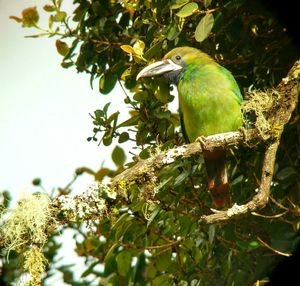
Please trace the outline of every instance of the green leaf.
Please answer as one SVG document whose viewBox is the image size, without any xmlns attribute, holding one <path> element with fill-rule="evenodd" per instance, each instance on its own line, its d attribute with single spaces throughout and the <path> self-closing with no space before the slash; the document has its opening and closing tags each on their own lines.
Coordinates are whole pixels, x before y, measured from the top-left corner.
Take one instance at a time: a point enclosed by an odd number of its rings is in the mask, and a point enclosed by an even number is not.
<svg viewBox="0 0 300 286">
<path fill-rule="evenodd" d="M 107 123 L 110 123 L 114 121 L 114 124 L 116 122 L 120 113 L 118 110 L 117 112 L 115 112 L 109 116 L 108 120 L 107 118 Z"/>
<path fill-rule="evenodd" d="M 249 285 L 249 283 L 245 284 L 246 283 L 244 282 L 249 280 L 249 273 L 243 270 L 239 269 L 235 270 L 237 271 L 232 271 L 230 276 L 229 276 L 227 281 L 225 282 L 229 283 L 226 285 Z"/>
<path fill-rule="evenodd" d="M 32 184 L 35 186 L 40 186 L 42 181 L 40 178 L 35 178 L 34 180 L 33 178 Z"/>
<path fill-rule="evenodd" d="M 59 11 L 54 15 L 53 20 L 55 22 L 63 22 L 67 16 L 67 13 L 63 11 Z"/>
<path fill-rule="evenodd" d="M 130 90 L 131 89 L 133 89 L 136 85 L 137 83 L 135 77 L 131 76 L 128 76 L 125 81 L 125 87 Z"/>
<path fill-rule="evenodd" d="M 39 19 L 39 15 L 36 7 L 31 7 L 24 9 L 22 12 L 22 22 L 25 27 L 31 27 L 36 25 Z"/>
<path fill-rule="evenodd" d="M 243 181 L 244 177 L 244 175 L 241 175 L 236 178 L 231 182 L 231 186 L 235 185 Z"/>
<path fill-rule="evenodd" d="M 107 253 L 104 259 L 104 275 L 108 275 L 115 272 L 117 268 L 117 264 L 115 259 L 116 253 L 116 249 L 119 245 L 119 243 L 116 243 L 112 245 L 108 251 L 106 248 Z"/>
<path fill-rule="evenodd" d="M 96 1 L 93 1 L 92 4 L 92 9 L 94 14 L 98 16 L 101 16 L 101 12 L 106 9 L 104 8 L 106 7 L 101 7 L 101 6 L 100 2 Z"/>
<path fill-rule="evenodd" d="M 167 118 L 168 120 L 171 116 L 171 111 L 167 110 L 165 111 L 161 111 L 153 113 L 154 116 L 159 119 Z"/>
<path fill-rule="evenodd" d="M 140 118 L 140 116 L 138 115 L 136 115 L 132 117 L 118 125 L 117 128 L 124 127 L 133 126 L 137 124 Z"/>
<path fill-rule="evenodd" d="M 171 263 L 172 261 L 171 259 L 172 253 L 171 249 L 169 249 L 165 251 L 160 255 L 156 256 L 156 266 L 159 272 L 160 271 L 166 271 L 166 270 Z"/>
<path fill-rule="evenodd" d="M 150 59 L 154 57 L 158 57 L 161 53 L 162 52 L 162 48 L 163 42 L 161 41 L 157 43 L 152 46 L 145 52 L 144 57 L 148 59 Z"/>
<path fill-rule="evenodd" d="M 125 52 L 129 54 L 133 54 L 134 52 L 134 50 L 132 46 L 128 45 L 121 45 L 120 48 Z"/>
<path fill-rule="evenodd" d="M 204 0 L 204 2 L 203 3 L 205 8 L 208 8 L 210 5 L 212 1 L 213 0 Z"/>
<path fill-rule="evenodd" d="M 114 251 L 119 245 L 119 243 L 114 243 L 116 244 L 113 244 L 107 252 L 104 259 L 104 262 L 106 262 L 114 256 Z"/>
<path fill-rule="evenodd" d="M 124 224 L 125 223 L 129 221 L 131 221 L 131 219 L 128 214 L 128 212 L 124 213 L 118 218 L 116 222 L 115 221 L 112 227 L 112 229 L 116 230 L 121 229 Z"/>
<path fill-rule="evenodd" d="M 69 50 L 69 49 L 68 45 L 64 42 L 58 39 L 56 41 L 56 48 L 59 54 L 63 56 L 66 56 L 68 54 Z"/>
<path fill-rule="evenodd" d="M 150 157 L 150 153 L 151 147 L 148 147 L 144 149 L 139 153 L 139 157 L 144 160 L 144 159 L 148 159 Z"/>
<path fill-rule="evenodd" d="M 74 54 L 73 53 L 77 47 L 79 43 L 79 39 L 75 39 L 72 43 L 70 49 L 70 54 Z"/>
<path fill-rule="evenodd" d="M 193 14 L 198 8 L 198 4 L 194 2 L 192 2 L 185 5 L 185 6 L 181 8 L 179 12 L 176 13 L 177 16 L 183 18 L 187 17 Z"/>
<path fill-rule="evenodd" d="M 104 117 L 105 113 L 106 114 L 103 110 L 99 109 L 94 111 L 95 116 L 97 119 L 100 118 Z"/>
<path fill-rule="evenodd" d="M 188 236 L 187 235 L 190 230 L 192 224 L 191 223 L 191 218 L 188 216 L 180 216 L 179 219 L 180 228 L 180 232 L 179 234 L 184 236 Z"/>
<path fill-rule="evenodd" d="M 48 20 L 48 26 L 50 30 L 52 29 L 54 21 L 53 18 L 55 17 L 52 15 L 51 14 Z"/>
<path fill-rule="evenodd" d="M 117 81 L 117 76 L 110 71 L 108 70 L 100 77 L 99 82 L 99 89 L 100 93 L 105 94 L 107 94 L 111 92 L 115 85 Z"/>
<path fill-rule="evenodd" d="M 154 96 L 161 102 L 164 103 L 168 103 L 170 98 L 170 90 L 169 85 L 164 78 L 159 79 L 159 77 L 156 82 L 158 83 L 157 87 L 154 92 Z"/>
<path fill-rule="evenodd" d="M 167 35 L 167 39 L 171 41 L 175 39 L 180 33 L 180 31 L 178 31 L 177 25 L 176 23 L 172 23 L 168 28 Z"/>
<path fill-rule="evenodd" d="M 112 142 L 112 133 L 111 128 L 109 131 L 104 134 L 103 139 L 103 143 L 105 146 L 109 146 Z"/>
<path fill-rule="evenodd" d="M 237 240 L 236 243 L 241 249 L 249 251 L 249 250 L 253 250 L 259 248 L 260 246 L 259 242 L 256 240 L 251 240 L 247 241 L 241 240 Z"/>
<path fill-rule="evenodd" d="M 128 69 L 125 69 L 123 73 L 121 75 L 121 80 L 124 80 L 122 81 L 126 80 L 126 78 L 132 75 L 132 69 L 130 68 L 126 68 Z"/>
<path fill-rule="evenodd" d="M 139 40 L 137 40 L 133 46 L 134 53 L 139 56 L 142 56 L 143 54 L 143 52 L 145 47 L 145 43 L 143 41 Z"/>
<path fill-rule="evenodd" d="M 186 170 L 182 172 L 176 177 L 174 184 L 174 186 L 180 185 L 183 181 L 185 181 L 186 178 L 190 175 L 190 171 Z"/>
<path fill-rule="evenodd" d="M 133 97 L 134 100 L 141 102 L 147 99 L 149 96 L 147 91 L 142 91 L 135 93 Z"/>
<path fill-rule="evenodd" d="M 205 40 L 208 36 L 212 29 L 214 22 L 214 18 L 212 14 L 207 14 L 201 19 L 196 28 L 195 33 L 195 37 L 196 41 L 201 42 Z"/>
<path fill-rule="evenodd" d="M 160 212 L 161 211 L 161 207 L 158 205 L 156 205 L 147 222 L 147 227 L 149 227 L 152 222 L 155 218 Z"/>
<path fill-rule="evenodd" d="M 129 136 L 128 132 L 122 132 L 119 136 L 119 140 L 118 141 L 119 143 L 123 143 L 129 140 Z"/>
<path fill-rule="evenodd" d="M 131 254 L 129 251 L 123 250 L 123 251 L 119 253 L 116 257 L 117 266 L 119 274 L 122 276 L 126 276 L 129 271 L 130 271 L 131 267 Z"/>
<path fill-rule="evenodd" d="M 72 62 L 62 62 L 61 65 L 63 68 L 68 68 L 74 65 L 74 63 Z"/>
<path fill-rule="evenodd" d="M 236 243 L 241 249 L 246 250 L 248 249 L 248 242 L 243 240 L 237 240 Z"/>
<path fill-rule="evenodd" d="M 52 12 L 55 11 L 56 7 L 55 9 L 55 6 L 46 4 L 46 5 L 43 6 L 43 9 L 48 12 Z"/>
<path fill-rule="evenodd" d="M 215 237 L 216 230 L 216 226 L 215 225 L 211 225 L 210 224 L 208 233 L 209 237 L 209 240 L 210 244 L 213 244 Z"/>
<path fill-rule="evenodd" d="M 155 266 L 151 263 L 150 262 L 147 266 L 147 277 L 150 278 L 155 278 L 157 275 L 157 270 Z"/>
<path fill-rule="evenodd" d="M 170 277 L 166 274 L 162 275 L 161 275 L 157 277 L 153 280 L 152 281 L 151 286 L 170 286 L 174 285 Z"/>
<path fill-rule="evenodd" d="M 99 264 L 99 261 L 95 261 L 97 262 L 92 263 L 81 275 L 80 277 L 82 278 L 87 276 L 92 273 L 93 273 L 93 271 L 96 265 Z"/>
<path fill-rule="evenodd" d="M 160 183 L 157 188 L 160 189 L 162 188 L 167 184 L 173 179 L 172 176 L 170 176 L 165 179 L 160 181 Z"/>
<path fill-rule="evenodd" d="M 280 180 L 284 180 L 290 177 L 291 176 L 296 174 L 296 172 L 294 168 L 290 167 L 287 167 L 279 171 L 276 175 L 277 179 Z"/>
<path fill-rule="evenodd" d="M 171 5 L 169 9 L 171 10 L 176 9 L 178 9 L 183 6 L 190 1 L 188 0 L 176 0 L 174 4 Z"/>
<path fill-rule="evenodd" d="M 78 22 L 82 19 L 83 19 L 85 15 L 90 8 L 90 4 L 87 2 L 81 2 L 81 4 L 75 9 L 73 13 L 73 17 L 72 20 L 76 22 Z"/>
<path fill-rule="evenodd" d="M 104 105 L 106 106 L 104 106 L 102 111 L 105 113 L 102 115 L 107 114 L 108 109 L 111 103 L 112 102 L 109 102 Z M 98 109 L 97 111 L 99 111 Z"/>
<path fill-rule="evenodd" d="M 124 213 L 113 227 L 115 230 L 115 239 L 117 240 L 121 240 L 122 238 L 130 228 L 133 223 L 134 225 L 133 218 L 126 213 Z"/>
<path fill-rule="evenodd" d="M 258 241 L 256 240 L 251 240 L 248 245 L 249 245 L 249 248 L 252 249 L 256 249 L 260 247 L 260 245 Z"/>
<path fill-rule="evenodd" d="M 115 166 L 122 166 L 125 162 L 126 158 L 124 150 L 121 147 L 117 146 L 116 146 L 113 151 L 112 154 L 112 158 L 113 162 L 117 165 Z"/>
</svg>

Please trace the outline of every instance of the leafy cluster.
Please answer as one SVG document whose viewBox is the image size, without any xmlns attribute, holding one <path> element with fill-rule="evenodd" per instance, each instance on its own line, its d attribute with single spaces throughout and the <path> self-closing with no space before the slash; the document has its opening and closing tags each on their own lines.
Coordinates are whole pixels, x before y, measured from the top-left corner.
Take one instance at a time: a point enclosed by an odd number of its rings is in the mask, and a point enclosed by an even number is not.
<svg viewBox="0 0 300 286">
<path fill-rule="evenodd" d="M 94 126 L 93 135 L 87 140 L 98 141 L 106 146 L 117 142 L 121 144 L 131 142 L 134 146 L 134 161 L 125 165 L 125 153 L 120 146 L 116 146 L 111 156 L 116 165 L 116 171 L 102 167 L 96 173 L 86 168 L 77 169 L 77 174 L 89 173 L 97 180 L 115 176 L 127 167 L 135 164 L 135 160 L 148 158 L 154 153 L 185 142 L 178 131 L 179 117 L 168 109 L 175 97 L 164 79 L 136 81 L 137 72 L 146 64 L 162 56 L 173 47 L 186 45 L 200 48 L 232 71 L 241 88 L 245 90 L 253 86 L 264 89 L 275 86 L 293 63 L 297 55 L 289 37 L 273 16 L 257 1 L 231 0 L 220 1 L 200 0 L 151 0 L 75 0 L 75 11 L 69 15 L 63 10 L 63 0 L 53 0 L 43 8 L 49 15 L 49 25 L 46 29 L 39 26 L 39 14 L 35 7 L 25 9 L 20 17 L 11 17 L 26 27 L 33 27 L 42 33 L 33 36 L 57 36 L 56 49 L 63 56 L 62 63 L 63 68 L 75 67 L 77 71 L 89 73 L 92 86 L 97 85 L 101 94 L 110 94 L 117 83 L 124 89 L 124 106 L 130 109 L 128 120 L 119 123 L 119 111 L 110 112 L 111 106 L 107 105 L 91 114 Z M 271 192 L 272 200 L 262 213 L 225 225 L 199 226 L 198 221 L 200 216 L 209 212 L 211 200 L 205 189 L 205 172 L 200 158 L 192 158 L 174 163 L 166 167 L 156 176 L 149 170 L 148 175 L 131 185 L 124 184 L 122 190 L 126 195 L 116 199 L 107 200 L 107 216 L 98 222 L 91 222 L 90 231 L 83 231 L 80 223 L 69 225 L 78 232 L 76 253 L 86 259 L 86 268 L 81 275 L 87 285 L 248 285 L 268 275 L 270 267 L 278 258 L 275 251 L 290 252 L 297 242 L 296 233 L 299 229 L 299 193 L 296 186 L 300 175 L 295 171 L 299 165 L 297 141 L 299 130 L 296 124 L 300 117 L 295 117 L 287 127 L 278 156 L 274 180 Z M 228 165 L 231 184 L 232 202 L 243 203 L 253 196 L 259 183 L 262 145 L 253 150 L 232 150 Z M 69 265 L 58 269 L 64 273 L 64 281 L 73 285 L 82 285 L 73 275 Z"/>
<path fill-rule="evenodd" d="M 192 1 L 186 0 L 162 1 L 112 1 L 106 0 L 96 1 L 78 0 L 73 15 L 68 15 L 62 9 L 63 0 L 53 0 L 51 4 L 44 5 L 44 10 L 50 14 L 48 28 L 42 28 L 38 26 L 39 15 L 35 7 L 24 9 L 22 18 L 12 17 L 27 27 L 36 27 L 43 33 L 32 36 L 36 37 L 45 35 L 57 36 L 56 48 L 63 57 L 62 66 L 66 68 L 75 66 L 78 72 L 85 72 L 91 75 L 91 86 L 96 80 L 100 92 L 104 94 L 110 93 L 118 81 L 122 80 L 124 87 L 134 94 L 133 98 L 125 96 L 124 101 L 132 110 L 128 121 L 119 123 L 116 113 L 105 118 L 101 111 L 94 114 L 95 134 L 100 133 L 104 144 L 109 145 L 114 137 L 122 135 L 118 142 L 124 142 L 130 139 L 129 135 L 123 131 L 117 132 L 120 127 L 136 126 L 136 143 L 143 146 L 154 141 L 159 130 L 158 137 L 160 143 L 171 139 L 178 122 L 167 109 L 167 104 L 174 99 L 169 93 L 169 89 L 163 81 L 146 81 L 142 89 L 135 79 L 136 75 L 141 66 L 155 58 L 160 58 L 173 47 L 185 45 L 199 47 L 233 72 L 241 87 L 247 88 L 251 85 L 258 87 L 272 87 L 284 74 L 293 61 L 294 50 L 286 34 L 271 15 L 270 16 L 256 0 L 249 6 L 244 0 L 234 1 Z M 98 140 L 93 135 L 91 139 Z M 107 110 L 103 109 L 104 115 Z"/>
</svg>

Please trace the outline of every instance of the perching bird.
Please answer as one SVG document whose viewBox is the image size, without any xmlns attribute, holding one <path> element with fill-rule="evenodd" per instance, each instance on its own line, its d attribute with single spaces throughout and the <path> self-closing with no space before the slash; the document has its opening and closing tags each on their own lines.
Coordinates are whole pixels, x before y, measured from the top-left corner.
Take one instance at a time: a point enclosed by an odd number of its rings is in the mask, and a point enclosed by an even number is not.
<svg viewBox="0 0 300 286">
<path fill-rule="evenodd" d="M 226 69 L 218 64 L 208 55 L 197 49 L 189 47 L 179 47 L 168 52 L 162 60 L 149 65 L 139 72 L 137 79 L 144 77 L 148 77 L 162 74 L 173 84 L 177 85 L 179 100 L 179 110 L 181 121 L 182 131 L 189 142 L 193 142 L 200 136 L 205 136 L 232 131 L 236 130 L 242 126 L 242 114 L 240 106 L 243 99 L 239 88 L 232 74 Z M 208 187 L 214 203 L 217 208 L 228 206 L 229 202 L 229 187 L 226 169 L 225 150 L 218 150 L 213 152 L 205 151 L 203 155 L 205 162 L 208 179 Z"/>
</svg>

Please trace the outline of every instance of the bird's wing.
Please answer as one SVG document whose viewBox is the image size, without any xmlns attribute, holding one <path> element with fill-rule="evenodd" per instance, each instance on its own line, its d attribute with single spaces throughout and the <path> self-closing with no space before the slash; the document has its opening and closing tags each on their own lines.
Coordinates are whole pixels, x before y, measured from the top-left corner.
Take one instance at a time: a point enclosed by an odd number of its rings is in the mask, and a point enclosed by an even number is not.
<svg viewBox="0 0 300 286">
<path fill-rule="evenodd" d="M 184 138 L 187 143 L 191 142 L 190 141 L 187 135 L 184 122 L 183 114 L 179 108 L 179 111 L 180 121 L 182 133 Z"/>
<path fill-rule="evenodd" d="M 238 101 L 239 102 L 241 103 L 243 100 L 243 98 L 238 85 L 231 72 L 225 68 L 221 66 L 220 67 L 220 68 L 231 84 L 231 86 L 232 90 Z"/>
</svg>

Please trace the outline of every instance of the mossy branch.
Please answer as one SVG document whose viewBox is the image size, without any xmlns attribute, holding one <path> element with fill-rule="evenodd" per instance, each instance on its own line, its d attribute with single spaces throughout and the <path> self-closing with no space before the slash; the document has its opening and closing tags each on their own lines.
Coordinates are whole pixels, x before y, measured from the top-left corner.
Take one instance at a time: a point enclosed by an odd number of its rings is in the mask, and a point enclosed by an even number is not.
<svg viewBox="0 0 300 286">
<path fill-rule="evenodd" d="M 231 132 L 204 137 L 202 137 L 196 142 L 176 147 L 160 153 L 145 160 L 141 160 L 132 167 L 124 171 L 112 179 L 110 184 L 105 186 L 103 185 L 90 189 L 87 196 L 86 192 L 72 199 L 73 202 L 85 202 L 87 211 L 85 217 L 87 219 L 91 219 L 99 214 L 99 206 L 94 200 L 90 201 L 91 196 L 94 198 L 103 196 L 114 197 L 118 195 L 126 197 L 126 186 L 136 183 L 145 182 L 145 178 L 150 180 L 154 176 L 165 166 L 182 159 L 190 157 L 196 154 L 200 154 L 205 150 L 211 150 L 233 146 L 244 145 L 250 147 L 264 142 L 266 148 L 262 170 L 261 184 L 258 193 L 247 203 L 241 206 L 235 205 L 230 209 L 223 211 L 217 211 L 210 215 L 205 215 L 201 217 L 200 222 L 208 224 L 223 222 L 237 216 L 252 212 L 265 206 L 268 200 L 277 150 L 284 127 L 290 119 L 291 115 L 297 104 L 300 87 L 300 60 L 297 60 L 285 79 L 284 77 L 277 88 L 269 90 L 265 92 L 258 91 L 247 94 L 248 98 L 243 107 L 245 112 L 254 112 L 256 116 L 256 120 L 254 123 L 254 128 L 247 130 L 243 129 L 235 132 Z M 64 214 L 68 217 L 68 212 L 73 218 L 76 213 L 76 208 L 68 208 L 64 202 L 64 198 L 60 197 L 53 202 L 53 204 L 57 210 L 64 210 Z"/>
<path fill-rule="evenodd" d="M 96 219 L 107 216 L 108 202 L 113 202 L 117 197 L 127 199 L 126 188 L 132 184 L 146 182 L 145 178 L 151 180 L 165 166 L 182 159 L 190 157 L 195 154 L 199 154 L 206 150 L 212 150 L 218 148 L 227 148 L 231 146 L 245 145 L 250 147 L 263 142 L 266 147 L 262 169 L 261 183 L 258 192 L 248 203 L 241 205 L 234 204 L 229 210 L 220 211 L 212 210 L 213 214 L 203 215 L 198 222 L 204 224 L 223 223 L 239 216 L 249 214 L 260 208 L 264 207 L 268 201 L 273 174 L 277 150 L 284 127 L 288 122 L 297 104 L 300 87 L 300 59 L 294 65 L 287 75 L 275 89 L 264 92 L 255 92 L 248 94 L 250 98 L 242 108 L 247 112 L 255 112 L 256 120 L 252 129 L 213 135 L 201 138 L 196 142 L 176 147 L 155 155 L 148 159 L 140 161 L 112 179 L 110 184 L 106 185 L 100 184 L 90 188 L 80 195 L 74 197 L 62 196 L 58 197 L 51 202 L 45 195 L 31 195 L 22 199 L 16 208 L 12 210 L 9 218 L 1 221 L 1 229 L 2 243 L 8 251 L 13 249 L 24 254 L 25 260 L 24 269 L 31 274 L 33 284 L 38 285 L 46 263 L 41 251 L 49 235 L 59 224 Z M 31 257 L 39 263 L 34 264 L 30 262 Z"/>
<path fill-rule="evenodd" d="M 273 142 L 267 144 L 262 169 L 262 174 L 261 181 L 258 193 L 248 202 L 242 205 L 235 205 L 231 208 L 225 211 L 219 211 L 214 214 L 202 216 L 199 222 L 207 224 L 223 222 L 232 218 L 252 212 L 265 206 L 269 199 L 270 187 L 272 180 L 276 158 L 276 154 L 280 141 L 281 135 L 284 129 L 284 127 L 290 119 L 292 114 L 298 103 L 298 97 L 300 90 L 300 60 L 297 60 L 290 70 L 286 78 L 283 78 L 282 80 L 275 90 L 278 95 L 278 99 L 275 104 L 272 105 L 269 111 L 269 117 L 267 118 L 269 125 L 273 127 L 276 131 L 273 138 Z"/>
</svg>

